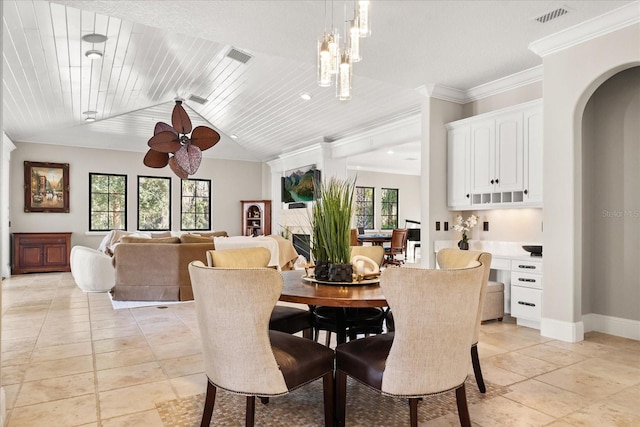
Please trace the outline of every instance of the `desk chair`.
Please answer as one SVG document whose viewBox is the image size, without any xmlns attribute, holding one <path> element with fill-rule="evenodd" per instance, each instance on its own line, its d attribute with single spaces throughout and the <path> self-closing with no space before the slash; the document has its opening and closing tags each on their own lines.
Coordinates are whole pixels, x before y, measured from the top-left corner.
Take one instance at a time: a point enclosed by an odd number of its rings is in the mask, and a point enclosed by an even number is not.
<svg viewBox="0 0 640 427">
<path fill-rule="evenodd" d="M 406 229 L 394 229 L 392 232 L 391 241 L 391 245 L 385 248 L 385 254 L 384 265 L 393 265 L 398 266 L 404 263 L 404 260 L 396 258 L 396 255 L 402 255 L 406 253 L 406 249 L 407 241 L 408 230 Z"/>
</svg>

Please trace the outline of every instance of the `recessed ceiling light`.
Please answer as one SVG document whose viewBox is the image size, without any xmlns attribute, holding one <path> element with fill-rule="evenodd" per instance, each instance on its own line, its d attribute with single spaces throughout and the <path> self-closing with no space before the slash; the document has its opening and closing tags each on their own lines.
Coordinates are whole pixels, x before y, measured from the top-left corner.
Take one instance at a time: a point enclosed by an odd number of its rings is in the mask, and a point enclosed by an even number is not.
<svg viewBox="0 0 640 427">
<path fill-rule="evenodd" d="M 85 52 L 85 56 L 90 59 L 92 60 L 102 58 L 103 55 L 102 52 L 101 52 L 97 50 L 89 50 Z"/>
<path fill-rule="evenodd" d="M 96 117 L 94 116 L 98 113 L 96 112 L 98 111 L 88 110 L 82 113 L 82 114 L 86 115 L 85 120 L 85 121 L 90 122 L 92 122 L 96 121 Z"/>
<path fill-rule="evenodd" d="M 301 98 L 306 101 L 310 100 L 313 97 L 307 92 L 302 92 L 300 95 Z"/>
<path fill-rule="evenodd" d="M 388 149 L 387 154 L 394 154 L 394 151 L 393 150 L 389 150 Z"/>
<path fill-rule="evenodd" d="M 91 34 L 87 34 L 83 36 L 82 35 L 82 40 L 89 43 L 101 43 L 106 41 L 107 40 L 107 36 L 101 34 L 97 34 L 93 33 Z"/>
<path fill-rule="evenodd" d="M 238 139 L 238 136 L 235 134 L 231 134 L 230 137 L 231 138 L 235 140 L 236 139 Z"/>
</svg>

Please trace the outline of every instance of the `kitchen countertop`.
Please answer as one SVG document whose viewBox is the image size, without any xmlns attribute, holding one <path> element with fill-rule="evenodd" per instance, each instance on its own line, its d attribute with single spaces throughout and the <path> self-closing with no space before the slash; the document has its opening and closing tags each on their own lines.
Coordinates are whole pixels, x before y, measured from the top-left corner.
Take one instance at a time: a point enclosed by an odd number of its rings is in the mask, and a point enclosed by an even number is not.
<svg viewBox="0 0 640 427">
<path fill-rule="evenodd" d="M 524 245 L 541 245 L 540 243 L 524 242 L 487 241 L 477 240 L 469 240 L 469 250 L 483 251 L 491 253 L 494 259 L 521 260 L 538 261 L 542 261 L 543 256 L 531 256 L 529 252 L 525 251 L 522 247 Z M 434 243 L 434 252 L 438 252 L 441 248 L 456 248 L 458 240 L 436 240 Z"/>
</svg>

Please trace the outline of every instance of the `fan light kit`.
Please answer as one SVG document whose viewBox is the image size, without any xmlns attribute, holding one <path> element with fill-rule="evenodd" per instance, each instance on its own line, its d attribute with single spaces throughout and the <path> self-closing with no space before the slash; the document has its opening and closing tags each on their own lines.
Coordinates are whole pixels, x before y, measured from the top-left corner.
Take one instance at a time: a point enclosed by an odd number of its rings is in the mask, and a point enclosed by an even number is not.
<svg viewBox="0 0 640 427">
<path fill-rule="evenodd" d="M 202 152 L 214 146 L 220 139 L 219 133 L 212 129 L 204 126 L 199 126 L 192 130 L 192 124 L 182 104 L 182 100 L 176 100 L 172 115 L 172 126 L 159 121 L 155 126 L 154 135 L 148 142 L 150 148 L 144 158 L 143 162 L 146 166 L 154 168 L 163 168 L 168 164 L 173 172 L 182 179 L 187 179 L 189 175 L 195 174 L 199 167 L 202 159 Z M 187 136 L 191 132 L 191 137 Z"/>
<path fill-rule="evenodd" d="M 102 58 L 103 55 L 102 52 L 101 52 L 97 50 L 89 50 L 85 52 L 85 56 L 91 60 L 98 59 Z"/>
<path fill-rule="evenodd" d="M 91 34 L 87 34 L 82 36 L 82 40 L 88 43 L 96 44 L 97 43 L 103 43 L 107 40 L 107 36 L 100 34 L 93 33 Z M 92 49 L 86 51 L 84 55 L 91 60 L 103 58 L 103 53 L 100 51 L 92 48 Z"/>
</svg>

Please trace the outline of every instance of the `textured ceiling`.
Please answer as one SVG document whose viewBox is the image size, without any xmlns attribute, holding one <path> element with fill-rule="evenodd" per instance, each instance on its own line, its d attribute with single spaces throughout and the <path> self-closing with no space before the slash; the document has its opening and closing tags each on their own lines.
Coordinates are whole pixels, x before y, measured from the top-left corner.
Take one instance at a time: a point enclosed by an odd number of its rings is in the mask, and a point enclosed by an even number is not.
<svg viewBox="0 0 640 427">
<path fill-rule="evenodd" d="M 263 161 L 325 139 L 336 139 L 419 111 L 422 96 L 418 88 L 434 83 L 465 90 L 540 65 L 542 60 L 528 49 L 529 43 L 630 2 L 615 1 L 372 1 L 372 36 L 364 40 L 364 60 L 354 66 L 353 99 L 344 103 L 335 98 L 335 88 L 319 88 L 315 82 L 315 44 L 324 27 L 325 5 L 328 9 L 327 24 L 331 23 L 331 4 L 335 26 L 341 29 L 345 8 L 351 11 L 354 2 L 292 1 L 3 1 L 4 130 L 12 140 L 127 150 L 145 152 L 156 121 L 169 121 L 174 98 L 183 97 L 194 122 L 215 127 L 223 135 L 220 144 L 204 153 L 209 157 Z M 532 19 L 561 6 L 568 8 L 569 13 L 544 25 Z M 370 168 L 388 167 L 389 159 L 377 154 L 359 159 Z M 232 47 L 252 56 L 245 65 L 226 56 Z M 106 43 L 94 44 L 82 41 L 83 34 L 100 33 L 108 35 Z M 404 159 L 419 156 L 419 140 L 401 149 Z M 89 48 L 104 51 L 104 58 L 92 61 L 83 55 Z M 85 123 L 83 111 L 96 110 L 97 122 Z M 203 105 L 188 100 L 191 93 L 209 100 Z M 311 101 L 300 100 L 300 92 L 310 92 Z M 357 158 L 348 163 L 357 167 Z"/>
</svg>

